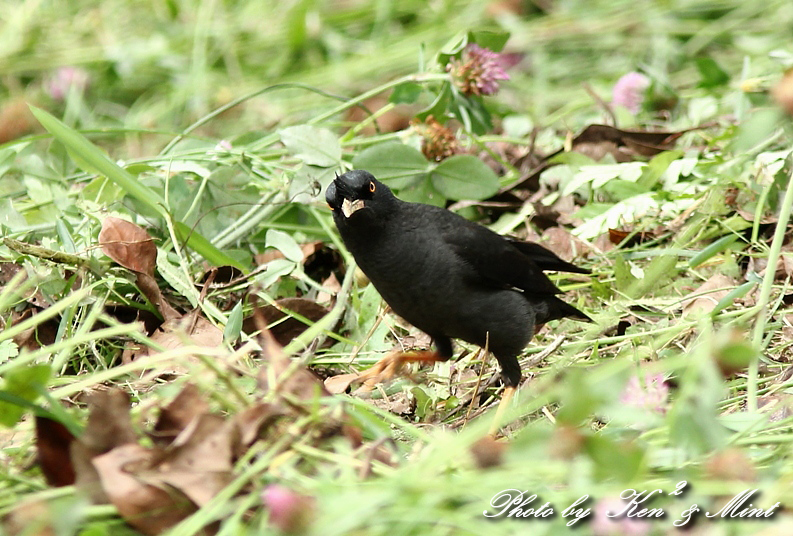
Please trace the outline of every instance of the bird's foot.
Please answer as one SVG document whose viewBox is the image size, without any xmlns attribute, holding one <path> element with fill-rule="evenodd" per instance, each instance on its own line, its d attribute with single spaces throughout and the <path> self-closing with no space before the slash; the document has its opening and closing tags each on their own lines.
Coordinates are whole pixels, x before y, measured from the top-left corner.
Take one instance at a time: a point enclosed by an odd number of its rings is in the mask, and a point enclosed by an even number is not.
<svg viewBox="0 0 793 536">
<path fill-rule="evenodd" d="M 428 350 L 406 352 L 400 350 L 389 353 L 364 372 L 339 375 L 327 379 L 324 384 L 330 392 L 335 394 L 344 392 L 353 384 L 363 384 L 354 392 L 359 393 L 372 391 L 377 384 L 384 383 L 399 375 L 406 364 L 415 362 L 432 363 L 447 360 L 434 351 Z"/>
<path fill-rule="evenodd" d="M 414 351 L 409 352 L 399 351 L 392 352 L 388 354 L 370 368 L 361 373 L 360 377 L 363 381 L 362 390 L 366 391 L 370 391 L 379 383 L 383 383 L 392 379 L 401 373 L 405 364 L 418 362 L 423 363 L 431 363 L 445 360 L 436 352 L 428 350 Z"/>
</svg>

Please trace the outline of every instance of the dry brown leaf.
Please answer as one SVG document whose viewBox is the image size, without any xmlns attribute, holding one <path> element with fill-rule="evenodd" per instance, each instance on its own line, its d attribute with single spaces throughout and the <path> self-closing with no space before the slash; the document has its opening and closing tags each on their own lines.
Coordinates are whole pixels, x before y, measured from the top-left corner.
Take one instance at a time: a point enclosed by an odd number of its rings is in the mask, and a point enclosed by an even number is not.
<svg viewBox="0 0 793 536">
<path fill-rule="evenodd" d="M 0 262 L 0 287 L 4 287 L 16 276 L 18 272 L 24 272 L 25 270 L 23 266 L 19 264 L 11 262 Z M 34 286 L 25 292 L 22 298 L 30 304 L 36 307 L 43 309 L 52 305 L 39 289 L 39 286 Z M 24 283 L 27 279 L 27 272 L 19 282 Z"/>
<path fill-rule="evenodd" d="M 572 141 L 572 150 L 585 155 L 597 161 L 607 154 L 611 154 L 617 162 L 625 162 L 654 156 L 664 151 L 672 149 L 676 140 L 687 131 L 673 132 L 654 132 L 621 130 L 611 126 L 594 124 L 587 127 L 577 136 Z"/>
<path fill-rule="evenodd" d="M 367 400 L 372 405 L 383 410 L 403 417 L 408 416 L 413 414 L 417 403 L 415 397 L 411 396 L 404 392 L 399 391 L 385 398 L 371 398 Z"/>
<path fill-rule="evenodd" d="M 235 460 L 246 450 L 261 436 L 263 430 L 279 418 L 285 415 L 284 410 L 273 404 L 263 403 L 259 403 L 246 409 L 234 416 L 234 425 L 238 431 L 235 436 L 238 440 L 233 447 Z"/>
<path fill-rule="evenodd" d="M 230 472 L 195 471 L 171 469 L 152 472 L 146 472 L 135 475 L 142 481 L 153 486 L 162 487 L 168 486 L 178 490 L 199 507 L 204 506 L 232 481 L 232 476 Z"/>
<path fill-rule="evenodd" d="M 332 394 L 344 394 L 350 386 L 357 381 L 364 381 L 360 373 L 348 373 L 346 374 L 341 374 L 329 377 L 324 380 L 324 387 Z"/>
<path fill-rule="evenodd" d="M 215 348 L 223 343 L 223 332 L 196 312 L 175 319 L 171 319 L 163 323 L 150 337 L 152 341 L 160 345 L 166 350 L 179 348 L 188 345 L 211 348 Z M 152 354 L 156 352 L 148 347 L 130 346 L 122 352 L 122 362 L 126 364 Z"/>
<path fill-rule="evenodd" d="M 161 468 L 178 468 L 186 470 L 214 472 L 231 470 L 231 446 L 233 439 L 233 426 L 221 416 L 206 413 L 196 417 L 174 440 L 164 453 L 164 457 L 158 462 Z"/>
<path fill-rule="evenodd" d="M 187 383 L 176 397 L 162 410 L 151 434 L 156 443 L 163 444 L 169 444 L 195 419 L 200 415 L 209 412 L 209 405 L 204 398 L 195 384 Z"/>
<path fill-rule="evenodd" d="M 157 535 L 174 526 L 196 511 L 196 506 L 180 493 L 174 490 L 165 490 L 142 481 L 134 475 L 136 467 L 139 470 L 151 464 L 155 455 L 153 451 L 136 444 L 128 444 L 116 448 L 109 452 L 93 459 L 93 463 L 100 477 L 102 485 L 112 503 L 127 523 L 147 535 Z"/>
<path fill-rule="evenodd" d="M 129 396 L 119 389 L 93 392 L 88 399 L 90 411 L 86 428 L 82 436 L 71 444 L 70 455 L 75 473 L 75 485 L 96 504 L 107 504 L 110 500 L 101 485 L 99 476 L 92 461 L 96 456 L 103 454 L 120 445 L 134 443 L 136 438 L 129 415 Z"/>
<path fill-rule="evenodd" d="M 721 299 L 725 297 L 735 285 L 735 281 L 731 278 L 723 274 L 717 273 L 712 276 L 695 290 L 691 293 L 691 297 L 682 301 L 683 315 L 702 314 L 711 312 Z"/>
<path fill-rule="evenodd" d="M 33 351 L 45 346 L 51 345 L 55 342 L 60 323 L 58 319 L 52 318 L 41 322 L 35 326 L 25 330 L 13 337 L 13 341 L 21 348 L 26 348 Z M 9 321 L 9 326 L 15 325 L 33 317 L 41 311 L 38 307 L 26 309 L 19 313 L 13 312 Z"/>
<path fill-rule="evenodd" d="M 759 397 L 757 402 L 761 412 L 769 414 L 769 422 L 776 422 L 789 418 L 793 413 L 793 395 L 780 392 L 775 394 Z"/>
<path fill-rule="evenodd" d="M 738 206 L 735 210 L 738 215 L 748 222 L 754 223 L 756 219 L 755 212 L 739 207 Z M 776 223 L 778 220 L 778 216 L 769 212 L 765 212 L 760 215 L 760 220 L 758 223 L 763 225 Z"/>
<path fill-rule="evenodd" d="M 587 252 L 591 251 L 591 247 L 584 242 L 570 233 L 567 229 L 557 226 L 546 229 L 542 234 L 541 244 L 552 251 L 564 260 L 572 262 L 574 259 L 583 257 Z"/>
<path fill-rule="evenodd" d="M 136 274 L 136 282 L 141 291 L 146 297 L 158 310 L 166 321 L 178 319 L 182 316 L 165 300 L 154 277 L 157 255 L 157 249 L 153 240 L 145 230 L 136 224 L 115 217 L 109 217 L 104 220 L 99 236 L 99 242 L 104 253 L 121 266 L 130 270 Z"/>
<path fill-rule="evenodd" d="M 56 524 L 52 509 L 48 502 L 41 500 L 27 500 L 17 505 L 0 520 L 0 533 L 9 536 L 56 536 Z"/>
<path fill-rule="evenodd" d="M 313 400 L 318 396 L 326 396 L 330 394 L 324 387 L 321 381 L 305 367 L 293 364 L 292 360 L 283 353 L 283 349 L 267 328 L 267 324 L 261 311 L 258 307 L 254 312 L 254 320 L 256 329 L 260 331 L 258 338 L 266 366 L 262 366 L 257 376 L 257 385 L 265 392 L 273 389 L 278 393 L 290 395 L 300 400 Z"/>
<path fill-rule="evenodd" d="M 165 483 L 179 490 L 199 506 L 206 504 L 232 480 L 232 443 L 238 442 L 236 435 L 238 431 L 233 420 L 226 420 L 222 417 L 205 413 L 194 418 L 186 428 L 179 434 L 150 471 L 139 473 L 138 477 L 150 483 Z"/>
<path fill-rule="evenodd" d="M 36 428 L 36 443 L 38 462 L 49 486 L 58 487 L 75 484 L 75 471 L 71 460 L 70 447 L 75 438 L 63 424 L 46 417 L 36 416 L 35 420 Z"/>
<path fill-rule="evenodd" d="M 628 231 L 610 228 L 608 231 L 608 236 L 609 240 L 613 245 L 618 246 L 622 243 L 622 247 L 628 248 L 636 246 L 642 243 L 656 239 L 657 237 L 655 233 L 643 231 L 633 233 L 633 231 Z M 627 242 L 623 243 L 630 235 L 631 237 Z"/>
<path fill-rule="evenodd" d="M 136 434 L 132 426 L 130 415 L 130 396 L 119 388 L 92 392 L 88 397 L 89 411 L 88 421 L 84 432 L 79 441 L 98 454 L 104 453 L 120 445 L 136 442 Z"/>
<path fill-rule="evenodd" d="M 309 326 L 300 320 L 289 315 L 287 311 L 295 313 L 312 322 L 317 322 L 328 313 L 328 309 L 309 299 L 293 297 L 294 298 L 284 298 L 276 300 L 274 305 L 267 305 L 258 309 L 267 325 L 275 324 L 269 328 L 272 335 L 279 344 L 284 346 L 305 331 Z M 256 321 L 253 315 L 244 320 L 243 329 L 246 333 L 252 333 L 257 330 Z"/>
<path fill-rule="evenodd" d="M 114 217 L 109 217 L 104 220 L 99 236 L 99 242 L 105 254 L 120 265 L 135 272 L 143 273 L 153 276 L 156 264 L 157 250 L 153 240 L 145 230 L 136 224 Z"/>
<path fill-rule="evenodd" d="M 154 277 L 151 275 L 143 273 L 136 273 L 136 282 L 141 291 L 146 297 L 157 309 L 161 314 L 165 321 L 172 321 L 180 319 L 183 316 L 171 306 L 164 298 Z"/>
</svg>

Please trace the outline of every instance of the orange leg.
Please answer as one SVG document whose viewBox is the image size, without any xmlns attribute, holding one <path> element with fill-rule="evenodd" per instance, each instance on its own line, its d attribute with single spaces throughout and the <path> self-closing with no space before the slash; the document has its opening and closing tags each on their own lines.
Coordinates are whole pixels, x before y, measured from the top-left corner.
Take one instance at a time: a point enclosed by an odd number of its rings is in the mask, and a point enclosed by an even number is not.
<svg viewBox="0 0 793 536">
<path fill-rule="evenodd" d="M 494 420 L 487 434 L 494 438 L 500 429 L 504 413 L 506 409 L 509 405 L 515 393 L 516 389 L 515 387 L 505 387 L 501 400 L 497 408 Z"/>
<path fill-rule="evenodd" d="M 398 375 L 405 364 L 415 362 L 420 362 L 429 363 L 447 360 L 434 351 L 426 350 L 425 351 L 409 352 L 405 352 L 399 351 L 390 353 L 376 363 L 369 369 L 363 372 L 360 376 L 363 380 L 363 388 L 366 390 L 372 390 L 376 384 L 385 382 Z"/>
</svg>

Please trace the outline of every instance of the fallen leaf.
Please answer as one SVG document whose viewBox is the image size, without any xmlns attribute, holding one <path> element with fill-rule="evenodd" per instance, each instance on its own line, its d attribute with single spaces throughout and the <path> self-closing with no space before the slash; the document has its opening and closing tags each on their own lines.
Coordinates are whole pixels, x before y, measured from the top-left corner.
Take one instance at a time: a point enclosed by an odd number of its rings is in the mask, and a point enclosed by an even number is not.
<svg viewBox="0 0 793 536">
<path fill-rule="evenodd" d="M 275 304 L 257 308 L 275 340 L 283 347 L 306 330 L 310 326 L 289 314 L 290 312 L 301 316 L 314 323 L 318 321 L 328 313 L 328 309 L 309 299 L 292 297 L 275 300 Z M 243 331 L 250 334 L 258 330 L 254 315 L 250 315 L 243 323 Z"/>
<path fill-rule="evenodd" d="M 216 415 L 205 413 L 194 418 L 188 427 L 183 430 L 165 450 L 162 457 L 157 459 L 156 467 L 149 471 L 138 474 L 141 479 L 153 483 L 160 482 L 165 483 L 179 490 L 199 507 L 207 503 L 232 480 L 232 444 L 236 439 L 233 434 L 235 430 L 233 421 Z"/>
<path fill-rule="evenodd" d="M 233 445 L 234 459 L 239 458 L 262 434 L 264 430 L 278 419 L 286 414 L 281 408 L 273 404 L 263 403 L 259 403 L 246 409 L 234 416 L 234 425 L 237 431 L 235 435 L 236 440 Z"/>
<path fill-rule="evenodd" d="M 758 397 L 757 404 L 762 413 L 769 414 L 769 422 L 778 422 L 793 416 L 793 395 L 780 392 L 780 393 Z"/>
<path fill-rule="evenodd" d="M 609 228 L 608 232 L 609 241 L 614 245 L 628 248 L 636 246 L 645 242 L 652 241 L 658 237 L 654 233 L 643 231 L 635 232 Z M 630 235 L 630 239 L 626 242 L 625 241 Z"/>
<path fill-rule="evenodd" d="M 348 373 L 346 374 L 341 374 L 329 377 L 324 380 L 324 387 L 332 394 L 341 394 L 346 393 L 349 387 L 358 380 L 362 381 L 361 374 L 357 373 Z"/>
<path fill-rule="evenodd" d="M 64 425 L 59 422 L 46 417 L 36 416 L 35 420 L 36 430 L 36 443 L 38 462 L 48 484 L 54 487 L 68 486 L 75 483 L 75 471 L 71 460 L 70 447 L 75 438 Z"/>
<path fill-rule="evenodd" d="M 691 293 L 691 297 L 687 298 L 682 301 L 682 308 L 684 316 L 695 314 L 699 315 L 713 311 L 718 302 L 726 296 L 735 286 L 735 281 L 731 278 L 723 274 L 718 273 L 711 276 L 710 278 Z"/>
<path fill-rule="evenodd" d="M 541 244 L 548 249 L 552 251 L 558 256 L 563 259 L 571 262 L 577 258 L 583 257 L 587 252 L 591 251 L 591 247 L 579 238 L 573 236 L 567 229 L 557 226 L 546 229 L 542 234 Z"/>
<path fill-rule="evenodd" d="M 215 348 L 221 345 L 223 341 L 223 335 L 222 331 L 196 312 L 166 321 L 151 335 L 150 339 L 161 346 L 166 350 L 179 348 L 188 345 L 202 347 Z M 148 347 L 141 347 L 134 344 L 125 349 L 122 355 L 122 362 L 126 364 L 153 354 L 157 352 Z"/>
<path fill-rule="evenodd" d="M 107 453 L 93 459 L 93 464 L 101 480 L 102 485 L 112 503 L 126 522 L 143 533 L 149 535 L 158 535 L 177 524 L 197 510 L 192 502 L 176 490 L 165 490 L 142 481 L 134 475 L 134 469 L 149 466 L 155 457 L 155 452 L 136 444 L 127 444 L 114 449 Z"/>
<path fill-rule="evenodd" d="M 12 510 L 2 517 L 0 525 L 0 533 L 10 536 L 55 536 L 62 532 L 56 532 L 56 523 L 51 506 L 46 500 L 26 500 L 14 506 Z"/>
<path fill-rule="evenodd" d="M 101 485 L 100 479 L 93 462 L 94 458 L 109 451 L 118 446 L 136 442 L 136 437 L 129 415 L 129 396 L 118 388 L 109 390 L 93 392 L 89 397 L 89 413 L 88 422 L 82 436 L 70 445 L 70 455 L 75 474 L 75 485 L 95 504 L 106 504 L 111 501 Z"/>
<path fill-rule="evenodd" d="M 136 442 L 136 434 L 132 426 L 130 415 L 130 399 L 128 394 L 123 390 L 117 388 L 92 392 L 88 397 L 89 411 L 88 421 L 84 432 L 79 441 L 98 454 L 107 452 L 117 446 Z"/>
<path fill-rule="evenodd" d="M 169 444 L 195 419 L 200 415 L 209 412 L 209 405 L 204 398 L 195 384 L 187 383 L 176 397 L 162 410 L 153 430 L 150 434 L 156 442 L 162 445 Z"/>
<path fill-rule="evenodd" d="M 53 318 L 49 318 L 32 327 L 25 330 L 16 335 L 12 339 L 17 346 L 33 351 L 45 346 L 51 345 L 55 342 L 60 324 L 59 319 Z M 21 313 L 13 312 L 9 321 L 9 327 L 20 323 L 28 319 L 33 317 L 43 310 L 36 307 L 24 309 Z"/>
<path fill-rule="evenodd" d="M 577 136 L 572 140 L 571 150 L 587 156 L 598 162 L 607 154 L 611 154 L 617 162 L 626 162 L 635 160 L 639 158 L 647 158 L 668 150 L 672 149 L 676 140 L 684 133 L 695 129 L 691 129 L 675 132 L 657 132 L 622 130 L 606 125 L 593 124 L 588 126 Z"/>
<path fill-rule="evenodd" d="M 292 360 L 284 354 L 282 346 L 278 343 L 267 328 L 267 323 L 260 309 L 256 308 L 254 312 L 254 320 L 259 331 L 258 339 L 262 350 L 262 355 L 265 365 L 261 367 L 257 377 L 257 383 L 260 389 L 266 392 L 273 390 L 281 394 L 287 394 L 302 401 L 315 400 L 317 396 L 325 396 L 330 394 L 324 387 L 321 380 L 304 367 L 292 362 Z"/>
<path fill-rule="evenodd" d="M 223 417 L 216 415 L 205 413 L 193 419 L 189 425 L 174 440 L 167 448 L 159 464 L 164 467 L 173 467 L 196 471 L 231 471 L 231 447 L 232 439 L 231 427 Z"/>
<path fill-rule="evenodd" d="M 133 271 L 153 276 L 156 264 L 157 250 L 153 240 L 145 230 L 136 224 L 114 217 L 108 217 L 103 221 L 102 228 L 99 234 L 99 243 L 104 253 L 121 266 Z"/>
<path fill-rule="evenodd" d="M 136 273 L 136 282 L 141 291 L 146 297 L 157 309 L 163 317 L 166 322 L 176 320 L 183 316 L 177 311 L 165 300 L 153 275 L 142 273 Z"/>
</svg>

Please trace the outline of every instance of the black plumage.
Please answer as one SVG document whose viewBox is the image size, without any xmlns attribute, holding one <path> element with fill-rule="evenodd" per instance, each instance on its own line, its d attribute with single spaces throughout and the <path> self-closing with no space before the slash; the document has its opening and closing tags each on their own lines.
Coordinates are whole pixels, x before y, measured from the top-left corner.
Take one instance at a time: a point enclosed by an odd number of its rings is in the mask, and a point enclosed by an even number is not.
<svg viewBox="0 0 793 536">
<path fill-rule="evenodd" d="M 501 366 L 505 383 L 510 388 L 519 384 L 521 373 L 517 357 L 526 346 L 538 327 L 551 320 L 567 317 L 590 321 L 587 315 L 556 297 L 561 292 L 542 271 L 549 270 L 583 273 L 589 272 L 563 260 L 541 245 L 507 238 L 440 207 L 403 201 L 394 196 L 390 189 L 365 170 L 353 170 L 338 176 L 326 191 L 326 200 L 332 209 L 335 223 L 345 244 L 360 267 L 395 313 L 432 337 L 440 359 L 447 359 L 453 356 L 452 339 L 458 338 L 488 348 L 495 356 Z"/>
</svg>

